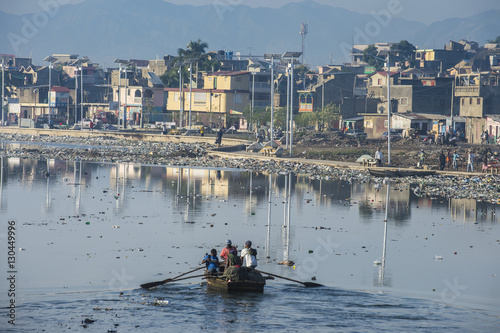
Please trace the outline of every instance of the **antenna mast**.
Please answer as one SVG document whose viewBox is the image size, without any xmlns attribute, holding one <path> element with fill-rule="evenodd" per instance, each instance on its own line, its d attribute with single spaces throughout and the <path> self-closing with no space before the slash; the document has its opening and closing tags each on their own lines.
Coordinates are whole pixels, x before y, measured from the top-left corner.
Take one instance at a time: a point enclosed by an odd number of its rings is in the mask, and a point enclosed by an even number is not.
<svg viewBox="0 0 500 333">
<path fill-rule="evenodd" d="M 306 23 L 301 23 L 300 28 L 300 33 L 299 33 L 302 37 L 302 64 L 305 64 L 305 38 L 308 33 L 308 24 Z"/>
</svg>

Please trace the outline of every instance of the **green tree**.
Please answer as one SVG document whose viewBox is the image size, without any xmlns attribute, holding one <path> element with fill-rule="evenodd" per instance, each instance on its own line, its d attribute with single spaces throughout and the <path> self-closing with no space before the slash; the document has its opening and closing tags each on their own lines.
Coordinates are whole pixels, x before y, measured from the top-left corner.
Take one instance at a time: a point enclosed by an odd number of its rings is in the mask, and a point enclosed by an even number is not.
<svg viewBox="0 0 500 333">
<path fill-rule="evenodd" d="M 294 116 L 294 121 L 296 125 L 297 128 L 306 128 L 314 124 L 315 120 L 315 116 L 313 112 L 302 112 L 297 115 Z"/>
<path fill-rule="evenodd" d="M 205 42 L 201 41 L 201 39 L 196 40 L 198 41 L 192 41 L 188 42 L 187 47 L 186 49 L 179 48 L 177 51 L 178 51 L 178 57 L 186 59 L 187 58 L 197 58 L 206 53 L 205 49 L 207 49 L 209 45 Z"/>
<path fill-rule="evenodd" d="M 199 39 L 196 41 L 190 41 L 187 45 L 186 49 L 179 48 L 177 51 L 178 55 L 172 62 L 174 66 L 170 68 L 160 77 L 165 86 L 170 88 L 179 87 L 179 77 L 178 68 L 181 67 L 182 71 L 183 82 L 189 82 L 189 73 L 188 69 L 190 65 L 188 61 L 193 61 L 193 65 L 198 66 L 198 70 L 210 72 L 213 70 L 216 71 L 220 69 L 220 63 L 215 60 L 211 60 L 206 53 L 206 49 L 208 48 L 208 44 Z M 196 67 L 192 68 L 194 73 Z"/>
<path fill-rule="evenodd" d="M 169 68 L 164 74 L 160 76 L 161 81 L 162 81 L 165 86 L 170 88 L 179 87 L 179 76 L 176 68 Z"/>
<path fill-rule="evenodd" d="M 279 128 L 284 129 L 286 128 L 286 108 L 282 107 L 281 107 L 274 110 L 274 119 L 273 124 L 275 128 Z"/>
<path fill-rule="evenodd" d="M 367 47 L 363 52 L 363 61 L 367 63 L 371 66 L 375 67 L 376 70 L 380 70 L 383 66 L 384 65 L 384 61 L 382 59 L 378 58 L 378 51 L 375 45 L 372 44 Z"/>
<path fill-rule="evenodd" d="M 412 44 L 410 43 L 406 40 L 402 40 L 398 43 L 392 44 L 390 49 L 393 50 L 398 50 L 398 54 L 397 59 L 402 62 L 408 61 L 410 62 L 410 66 L 413 67 L 415 62 L 415 55 L 416 47 Z"/>
<path fill-rule="evenodd" d="M 249 105 L 244 108 L 243 113 L 243 117 L 247 120 L 249 124 L 253 124 L 253 129 L 255 130 L 262 126 L 266 126 L 270 121 L 270 108 L 262 108 L 254 107 L 254 109 L 253 113 L 252 113 L 250 105 Z"/>
<path fill-rule="evenodd" d="M 315 112 L 313 112 L 314 116 L 314 120 L 317 122 L 318 126 L 322 129 L 333 127 L 335 121 L 339 119 L 340 119 L 340 108 L 332 103 L 330 103 L 324 107 L 320 110 Z"/>
<path fill-rule="evenodd" d="M 490 43 L 495 43 L 499 44 L 500 42 L 500 35 L 495 38 L 497 39 L 493 39 L 487 41 Z"/>
</svg>

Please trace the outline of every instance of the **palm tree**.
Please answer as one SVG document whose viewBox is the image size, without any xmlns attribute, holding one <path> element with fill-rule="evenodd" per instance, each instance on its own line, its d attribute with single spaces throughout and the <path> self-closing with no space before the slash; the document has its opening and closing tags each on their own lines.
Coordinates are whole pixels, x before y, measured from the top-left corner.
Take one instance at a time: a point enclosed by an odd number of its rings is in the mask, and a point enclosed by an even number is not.
<svg viewBox="0 0 500 333">
<path fill-rule="evenodd" d="M 207 52 L 204 50 L 208 48 L 208 44 L 205 42 L 201 41 L 201 39 L 196 40 L 198 41 L 191 41 L 187 44 L 187 48 L 185 49 L 180 48 L 177 50 L 178 56 L 178 57 L 183 59 L 186 58 L 199 58 Z"/>
</svg>

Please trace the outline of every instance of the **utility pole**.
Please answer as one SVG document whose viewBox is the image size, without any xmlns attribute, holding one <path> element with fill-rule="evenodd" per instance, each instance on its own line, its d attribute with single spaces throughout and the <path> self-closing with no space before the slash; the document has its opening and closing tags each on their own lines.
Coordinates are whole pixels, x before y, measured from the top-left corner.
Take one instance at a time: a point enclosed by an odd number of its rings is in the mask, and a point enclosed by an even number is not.
<svg viewBox="0 0 500 333">
<path fill-rule="evenodd" d="M 190 66 L 189 71 L 190 77 L 189 79 L 190 87 L 189 94 L 190 92 L 189 99 L 189 131 L 191 131 L 191 120 L 192 102 L 192 62 L 190 62 Z"/>
<path fill-rule="evenodd" d="M 302 36 L 302 64 L 305 64 L 305 40 L 306 36 L 308 33 L 308 24 L 306 23 L 301 23 L 300 35 Z"/>
<path fill-rule="evenodd" d="M 455 77 L 452 82 L 451 100 L 451 124 L 450 131 L 452 135 L 453 133 L 455 128 L 454 127 L 454 101 L 455 83 Z"/>
<path fill-rule="evenodd" d="M 388 72 L 387 77 L 388 83 L 387 81 L 388 105 L 388 133 L 387 137 L 388 141 L 388 164 L 390 167 L 391 163 L 391 108 L 390 87 L 390 52 L 388 52 L 387 57 L 387 68 Z"/>
<path fill-rule="evenodd" d="M 289 125 L 290 143 L 289 150 L 290 148 L 289 154 L 290 158 L 292 156 L 293 138 L 293 112 L 294 106 L 293 102 L 294 84 L 294 59 L 299 58 L 302 54 L 302 52 L 296 52 L 288 51 L 283 54 L 283 58 L 285 59 L 289 59 L 290 63 L 289 62 L 289 66 L 291 69 L 291 74 L 290 91 L 286 94 L 290 93 L 290 110 Z"/>
<path fill-rule="evenodd" d="M 182 85 L 182 65 L 179 65 L 179 92 L 180 110 L 180 114 L 179 127 L 182 128 L 183 122 L 183 110 Z"/>
</svg>

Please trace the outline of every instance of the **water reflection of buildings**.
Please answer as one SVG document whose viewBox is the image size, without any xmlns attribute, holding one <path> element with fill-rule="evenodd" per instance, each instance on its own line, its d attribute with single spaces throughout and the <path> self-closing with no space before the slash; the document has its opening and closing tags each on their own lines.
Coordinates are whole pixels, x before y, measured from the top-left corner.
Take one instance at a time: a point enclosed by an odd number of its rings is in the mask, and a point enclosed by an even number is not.
<svg viewBox="0 0 500 333">
<path fill-rule="evenodd" d="M 360 216 L 367 217 L 372 214 L 374 210 L 385 210 L 387 198 L 386 193 L 388 184 L 380 184 L 354 183 L 352 191 L 352 200 L 359 202 Z M 411 219 L 410 192 L 410 188 L 408 184 L 389 184 L 389 195 L 390 218 L 397 222 L 406 222 Z"/>
<path fill-rule="evenodd" d="M 452 220 L 457 221 L 478 223 L 481 222 L 496 222 L 496 213 L 495 211 L 496 205 L 489 204 L 484 202 L 478 202 L 477 200 L 467 199 L 449 199 L 448 202 L 448 208 L 450 212 Z"/>
</svg>

